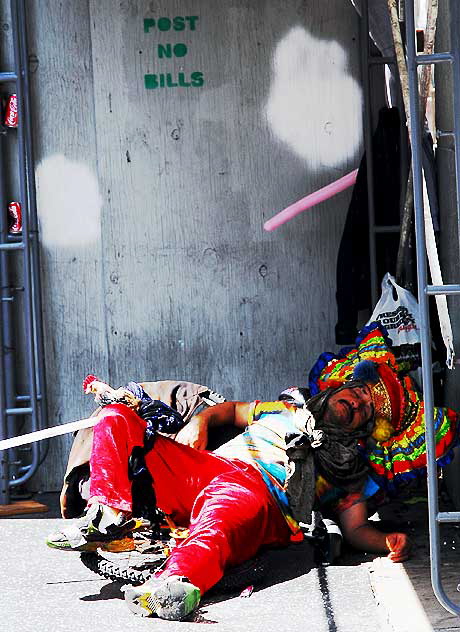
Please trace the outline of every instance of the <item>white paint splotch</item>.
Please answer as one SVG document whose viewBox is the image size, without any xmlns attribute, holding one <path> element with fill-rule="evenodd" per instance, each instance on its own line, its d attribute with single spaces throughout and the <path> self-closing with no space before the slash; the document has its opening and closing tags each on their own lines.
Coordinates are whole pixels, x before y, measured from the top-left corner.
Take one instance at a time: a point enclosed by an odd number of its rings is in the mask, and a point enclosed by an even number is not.
<svg viewBox="0 0 460 632">
<path fill-rule="evenodd" d="M 265 109 L 266 118 L 274 135 L 287 145 L 313 169 L 338 167 L 354 156 L 359 149 L 362 137 L 362 92 L 360 86 L 347 70 L 347 56 L 344 50 L 337 42 L 321 40 L 314 37 L 302 27 L 295 27 L 280 41 L 275 50 L 273 61 L 273 74 L 268 98 Z"/>
<path fill-rule="evenodd" d="M 91 245 L 100 240 L 100 221 L 102 200 L 97 179 L 88 167 L 84 164 L 70 160 L 60 153 L 44 159 L 36 168 L 37 205 L 40 227 L 40 237 L 42 244 L 46 247 L 79 247 Z"/>
</svg>

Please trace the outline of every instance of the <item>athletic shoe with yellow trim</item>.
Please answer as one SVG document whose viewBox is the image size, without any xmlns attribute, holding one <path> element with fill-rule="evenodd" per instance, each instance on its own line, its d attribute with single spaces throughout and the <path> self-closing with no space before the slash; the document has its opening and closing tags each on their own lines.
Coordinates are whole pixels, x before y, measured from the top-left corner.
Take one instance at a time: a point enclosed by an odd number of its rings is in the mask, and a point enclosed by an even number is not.
<svg viewBox="0 0 460 632">
<path fill-rule="evenodd" d="M 99 548 L 103 550 L 112 552 L 131 551 L 135 548 L 132 532 L 138 526 L 136 519 L 130 517 L 123 513 L 94 501 L 87 509 L 82 517 L 73 523 L 65 526 L 58 532 L 49 535 L 46 541 L 47 545 L 52 548 L 69 551 L 95 551 Z"/>
<path fill-rule="evenodd" d="M 131 611 L 140 616 L 147 617 L 154 615 L 162 619 L 180 621 L 187 617 L 200 604 L 200 590 L 188 581 L 187 577 L 177 576 L 171 576 L 166 578 L 152 578 L 140 586 L 130 586 L 125 589 L 125 600 Z"/>
</svg>

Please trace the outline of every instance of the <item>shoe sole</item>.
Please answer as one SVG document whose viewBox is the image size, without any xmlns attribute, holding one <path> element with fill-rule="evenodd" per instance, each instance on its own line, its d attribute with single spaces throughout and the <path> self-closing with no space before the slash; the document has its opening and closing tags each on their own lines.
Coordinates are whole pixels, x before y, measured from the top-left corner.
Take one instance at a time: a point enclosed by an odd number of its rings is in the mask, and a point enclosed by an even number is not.
<svg viewBox="0 0 460 632">
<path fill-rule="evenodd" d="M 179 582 L 172 584 L 166 584 L 157 588 L 153 592 L 142 590 L 143 586 L 127 588 L 125 592 L 125 600 L 130 610 L 135 614 L 142 617 L 151 617 L 153 614 L 162 619 L 180 621 L 187 617 L 198 605 L 200 601 L 200 593 L 198 589 L 188 584 L 189 591 L 183 586 L 178 587 Z M 171 594 L 171 588 L 175 590 L 175 595 Z"/>
<path fill-rule="evenodd" d="M 127 552 L 135 550 L 135 546 L 133 538 L 127 537 L 122 539 L 109 541 L 105 542 L 99 541 L 88 542 L 78 547 L 73 547 L 67 542 L 55 542 L 47 540 L 46 543 L 50 548 L 66 551 L 89 552 L 96 552 L 99 548 L 103 551 L 116 553 L 121 552 Z"/>
</svg>

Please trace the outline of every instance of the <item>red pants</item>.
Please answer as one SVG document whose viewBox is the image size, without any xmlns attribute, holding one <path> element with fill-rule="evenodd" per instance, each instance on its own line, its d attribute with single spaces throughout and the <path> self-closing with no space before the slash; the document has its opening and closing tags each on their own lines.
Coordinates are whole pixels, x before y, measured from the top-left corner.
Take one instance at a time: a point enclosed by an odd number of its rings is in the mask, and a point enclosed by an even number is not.
<svg viewBox="0 0 460 632">
<path fill-rule="evenodd" d="M 146 464 L 153 478 L 158 507 L 171 516 L 176 523 L 190 528 L 190 536 L 174 549 L 160 575 L 164 577 L 171 575 L 185 576 L 204 593 L 221 578 L 226 568 L 252 558 L 263 545 L 284 545 L 288 543 L 290 533 L 286 522 L 257 469 L 241 461 L 223 458 L 206 451 L 199 451 L 158 435 L 151 451 L 146 456 Z M 134 446 L 143 446 L 145 422 L 124 405 L 117 404 L 105 407 L 101 421 L 95 426 L 91 462 L 91 498 L 96 497 L 104 504 L 125 511 L 132 510 L 131 483 L 128 477 L 128 460 Z"/>
</svg>

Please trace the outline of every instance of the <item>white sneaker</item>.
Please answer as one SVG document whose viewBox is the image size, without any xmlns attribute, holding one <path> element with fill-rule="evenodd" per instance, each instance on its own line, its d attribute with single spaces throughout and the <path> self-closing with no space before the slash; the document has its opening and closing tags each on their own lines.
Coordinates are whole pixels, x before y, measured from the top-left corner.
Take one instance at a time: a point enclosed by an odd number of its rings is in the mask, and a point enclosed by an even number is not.
<svg viewBox="0 0 460 632">
<path fill-rule="evenodd" d="M 94 551 L 100 548 L 107 551 L 117 552 L 122 551 L 129 551 L 135 549 L 132 532 L 136 525 L 136 520 L 119 511 L 96 502 L 88 507 L 82 517 L 68 526 L 64 526 L 61 531 L 49 535 L 46 542 L 49 547 L 62 550 L 83 551 Z"/>
<path fill-rule="evenodd" d="M 152 578 L 140 586 L 130 586 L 125 591 L 125 600 L 131 611 L 138 615 L 145 617 L 155 615 L 163 619 L 180 621 L 189 615 L 200 604 L 200 592 L 198 588 L 189 582 L 187 578 L 180 576 L 171 576 L 166 578 Z"/>
</svg>

